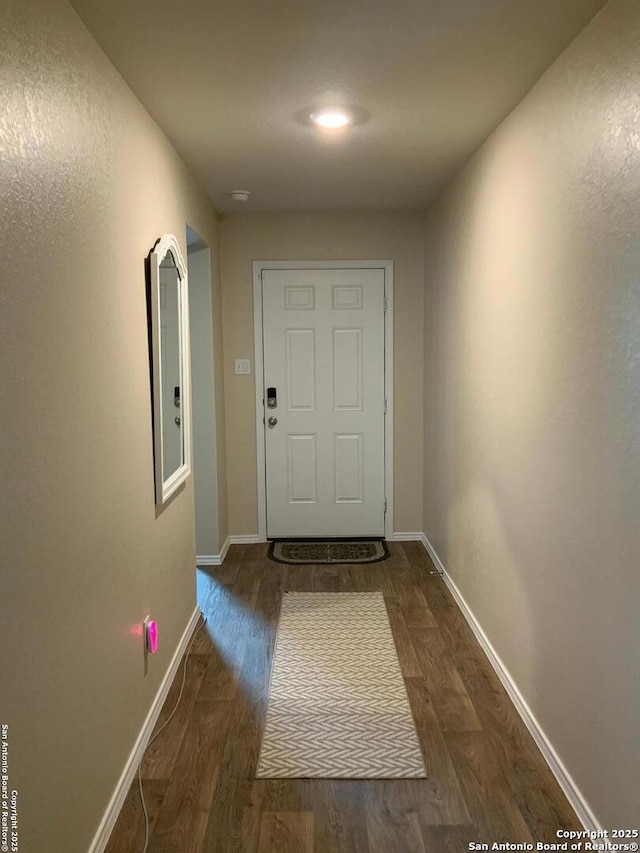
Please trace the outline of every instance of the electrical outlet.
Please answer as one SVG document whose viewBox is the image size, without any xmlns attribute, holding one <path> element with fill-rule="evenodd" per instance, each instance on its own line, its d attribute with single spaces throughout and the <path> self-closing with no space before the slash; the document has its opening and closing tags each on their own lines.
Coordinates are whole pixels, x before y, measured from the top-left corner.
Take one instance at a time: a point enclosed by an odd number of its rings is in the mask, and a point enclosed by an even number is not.
<svg viewBox="0 0 640 853">
<path fill-rule="evenodd" d="M 146 616 L 143 622 L 143 637 L 145 654 L 156 654 L 158 647 L 158 632 L 156 620 L 152 620 L 150 616 Z"/>
</svg>

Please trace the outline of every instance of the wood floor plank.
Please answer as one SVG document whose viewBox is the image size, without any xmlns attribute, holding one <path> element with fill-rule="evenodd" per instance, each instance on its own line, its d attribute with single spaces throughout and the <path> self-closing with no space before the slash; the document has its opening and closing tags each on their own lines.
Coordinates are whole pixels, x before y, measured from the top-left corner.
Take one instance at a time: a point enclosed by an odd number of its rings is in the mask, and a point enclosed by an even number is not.
<svg viewBox="0 0 640 853">
<path fill-rule="evenodd" d="M 254 613 L 260 617 L 254 619 L 248 631 L 247 649 L 242 664 L 239 677 L 248 698 L 254 709 L 255 724 L 262 724 L 266 712 L 271 668 L 278 620 L 287 577 L 286 570 L 283 574 L 267 573 L 263 575 L 253 605 Z"/>
<path fill-rule="evenodd" d="M 476 641 L 470 628 L 443 579 L 436 575 L 423 574 L 418 585 L 424 593 L 429 606 L 439 627 L 448 626 L 457 632 L 460 628 L 460 637 L 464 643 Z"/>
<path fill-rule="evenodd" d="M 437 570 L 433 562 L 421 542 L 417 541 L 404 541 L 397 544 L 403 550 L 410 564 L 424 573 L 428 575 L 433 573 L 437 575 Z"/>
<path fill-rule="evenodd" d="M 412 640 L 411 634 L 404 618 L 398 599 L 393 594 L 386 594 L 385 599 L 388 615 L 402 673 L 406 677 L 422 677 L 422 671 Z"/>
<path fill-rule="evenodd" d="M 408 628 L 437 628 L 438 624 L 432 611 L 427 602 L 424 592 L 418 587 L 414 585 L 408 585 L 401 583 L 396 583 L 394 578 L 394 586 L 398 602 L 406 624 Z"/>
<path fill-rule="evenodd" d="M 395 592 L 391 576 L 391 570 L 387 569 L 387 561 L 374 562 L 376 563 L 361 564 L 362 574 L 362 578 L 365 588 L 361 590 L 349 590 L 367 592 L 380 591 L 387 595 L 393 595 Z"/>
<path fill-rule="evenodd" d="M 260 745 L 260 737 L 264 722 L 277 614 L 279 607 L 278 592 L 283 583 L 283 576 L 269 573 L 271 566 L 265 566 L 265 570 L 258 575 L 258 585 L 252 597 L 254 610 L 261 615 L 253 621 L 249 629 L 249 639 L 238 679 L 239 689 L 233 710 L 234 718 L 233 735 L 227 739 L 223 747 L 217 786 L 215 791 L 206 834 L 202 848 L 203 853 L 243 853 L 247 849 L 244 835 L 247 825 L 247 805 L 251 801 Z M 242 572 L 237 580 L 246 589 L 252 589 L 252 584 L 242 579 Z"/>
<path fill-rule="evenodd" d="M 254 782 L 254 786 L 260 788 L 261 806 L 264 811 L 312 811 L 315 797 L 314 779 L 259 779 Z"/>
<path fill-rule="evenodd" d="M 368 835 L 371 850 L 377 853 L 397 853 L 402 850 L 408 853 L 426 853 L 415 802 L 412 796 L 406 796 L 410 787 L 403 784 L 406 780 L 389 780 L 382 782 L 371 782 L 367 785 L 365 799 Z"/>
<path fill-rule="evenodd" d="M 470 843 L 479 841 L 477 830 L 472 825 L 458 825 L 450 826 L 444 825 L 442 826 L 431 826 L 422 829 L 423 839 L 426 853 L 466 853 L 470 848 Z"/>
<path fill-rule="evenodd" d="M 317 592 L 339 592 L 339 582 L 338 575 L 342 568 L 334 565 L 323 565 L 319 564 L 312 567 L 312 591 Z"/>
<path fill-rule="evenodd" d="M 250 802 L 259 746 L 259 732 L 258 715 L 253 695 L 240 693 L 234 704 L 232 730 L 222 746 L 216 786 L 210 811 L 207 829 L 201 849 L 203 853 L 245 853 L 246 847 L 243 835 L 247 824 L 245 810 Z"/>
<path fill-rule="evenodd" d="M 313 853 L 314 848 L 313 841 L 313 812 L 298 813 L 294 812 L 284 812 L 276 813 L 264 812 L 261 818 L 260 832 L 258 849 L 260 853 Z"/>
<path fill-rule="evenodd" d="M 263 563 L 255 564 L 248 564 L 242 563 L 236 579 L 230 588 L 230 592 L 237 608 L 248 611 L 249 616 L 257 595 L 260 584 L 262 572 L 260 568 Z"/>
<path fill-rule="evenodd" d="M 222 655 L 236 661 L 235 651 L 244 638 L 243 630 L 253 617 L 252 610 L 252 602 L 257 592 L 259 579 L 255 575 L 244 572 L 242 578 L 237 578 L 232 585 L 223 584 L 215 575 L 207 575 L 205 581 L 199 584 L 203 597 L 199 599 L 200 606 L 207 623 L 195 638 L 191 654 L 215 654 L 226 648 L 228 655 Z M 197 574 L 202 578 L 202 569 Z"/>
<path fill-rule="evenodd" d="M 214 647 L 210 655 L 207 667 L 196 700 L 199 701 L 232 700 L 235 696 L 238 686 L 239 671 L 237 667 L 242 665 L 244 645 L 236 655 L 234 661 L 224 659 L 221 653 Z"/>
<path fill-rule="evenodd" d="M 405 682 L 418 734 L 423 752 L 428 778 L 424 780 L 415 780 L 416 797 L 419 803 L 418 808 L 421 826 L 465 824 L 470 822 L 471 818 L 442 732 L 424 678 L 406 678 Z"/>
<path fill-rule="evenodd" d="M 311 591 L 313 570 L 313 566 L 309 565 L 292 565 L 288 565 L 287 586 L 287 590 L 292 591 Z"/>
<path fill-rule="evenodd" d="M 208 656 L 190 654 L 187 665 L 185 684 L 180 702 L 169 724 L 149 746 L 142 761 L 142 775 L 144 779 L 167 779 L 171 777 L 191 716 L 209 660 Z M 175 707 L 181 686 L 182 680 L 183 664 L 181 663 L 155 726 L 153 736 L 160 730 Z"/>
<path fill-rule="evenodd" d="M 262 573 L 257 591 L 253 601 L 251 614 L 255 623 L 257 616 L 261 625 L 276 629 L 283 595 L 288 590 L 288 571 L 290 567 L 268 561 L 269 569 Z"/>
<path fill-rule="evenodd" d="M 248 543 L 243 546 L 242 558 L 245 565 L 249 564 L 253 562 L 259 563 L 263 561 L 266 557 L 269 546 L 267 543 Z"/>
<path fill-rule="evenodd" d="M 385 568 L 395 576 L 398 569 L 406 569 L 411 568 L 411 563 L 402 547 L 401 543 L 397 542 L 391 541 L 386 543 L 389 551 L 389 558 L 384 562 Z"/>
<path fill-rule="evenodd" d="M 445 621 L 439 621 L 437 625 L 440 639 L 453 659 L 461 675 L 466 674 L 490 679 L 497 685 L 501 684 L 484 651 L 477 642 L 470 628 L 467 623 L 463 626 L 449 616 Z"/>
<path fill-rule="evenodd" d="M 152 837 L 154 853 L 171 853 L 178 849 L 183 853 L 198 853 L 203 843 L 218 776 L 221 748 L 233 723 L 232 706 L 228 701 L 196 702 L 193 709 L 171 780 L 167 789 L 163 807 L 156 823 Z"/>
<path fill-rule="evenodd" d="M 483 841 L 512 842 L 530 842 L 534 840 L 508 785 L 486 733 L 481 731 L 452 732 L 445 732 L 446 743 L 473 822 L 478 828 Z"/>
<path fill-rule="evenodd" d="M 580 829 L 581 825 L 570 809 L 567 799 L 543 758 L 532 737 L 501 684 L 480 676 L 462 674 L 484 730 L 522 814 L 535 839 L 548 842 L 555 840 L 557 829 Z"/>
<path fill-rule="evenodd" d="M 482 727 L 462 679 L 449 652 L 441 640 L 438 629 L 415 629 L 410 636 L 419 665 L 437 714 L 442 731 L 466 731 L 481 730 Z"/>
<path fill-rule="evenodd" d="M 115 826 L 104 853 L 140 853 L 144 846 L 145 834 L 144 817 L 140 798 L 137 776 L 130 788 Z M 163 804 L 169 782 L 165 780 L 143 780 L 143 788 L 146 807 L 149 818 L 149 830 L 151 834 Z"/>
<path fill-rule="evenodd" d="M 379 565 L 384 565 L 388 573 L 391 586 L 395 591 L 400 586 L 414 587 L 422 581 L 422 571 L 407 561 L 406 557 L 402 551 L 400 556 L 396 557 L 393 563 L 391 560 Z"/>
<path fill-rule="evenodd" d="M 340 571 L 338 577 L 340 592 L 367 592 L 367 583 L 365 578 L 366 566 L 358 564 L 347 564 L 340 566 Z"/>
<path fill-rule="evenodd" d="M 278 811 L 268 807 L 265 801 L 266 788 L 263 780 L 255 780 L 248 785 L 247 796 L 243 802 L 241 816 L 241 826 L 240 835 L 246 851 L 257 851 L 259 842 L 262 814 L 267 811 Z"/>
<path fill-rule="evenodd" d="M 365 789 L 367 783 L 359 780 L 313 779 L 311 788 L 314 817 L 314 850 L 318 853 L 368 853 L 371 849 L 369 842 L 365 804 Z"/>
</svg>

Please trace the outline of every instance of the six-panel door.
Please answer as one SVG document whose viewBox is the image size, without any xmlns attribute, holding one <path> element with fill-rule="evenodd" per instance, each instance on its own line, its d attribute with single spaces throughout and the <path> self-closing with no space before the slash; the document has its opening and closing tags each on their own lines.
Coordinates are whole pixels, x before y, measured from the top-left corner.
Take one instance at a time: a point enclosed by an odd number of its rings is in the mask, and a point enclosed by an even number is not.
<svg viewBox="0 0 640 853">
<path fill-rule="evenodd" d="M 263 322 L 265 417 L 277 420 L 265 429 L 267 515 L 268 537 L 355 536 L 384 536 L 384 271 L 380 269 L 323 270 L 263 270 Z M 266 407 L 267 388 L 275 388 L 277 407 Z"/>
</svg>

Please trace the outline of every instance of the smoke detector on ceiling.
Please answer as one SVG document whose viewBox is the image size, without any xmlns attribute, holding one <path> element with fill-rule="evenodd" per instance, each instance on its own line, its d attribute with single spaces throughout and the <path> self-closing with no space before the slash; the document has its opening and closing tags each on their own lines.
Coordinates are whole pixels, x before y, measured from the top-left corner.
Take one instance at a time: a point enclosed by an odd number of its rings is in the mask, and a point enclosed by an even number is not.
<svg viewBox="0 0 640 853">
<path fill-rule="evenodd" d="M 234 190 L 229 192 L 229 196 L 234 202 L 241 203 L 246 203 L 249 199 L 251 192 L 247 190 Z"/>
</svg>

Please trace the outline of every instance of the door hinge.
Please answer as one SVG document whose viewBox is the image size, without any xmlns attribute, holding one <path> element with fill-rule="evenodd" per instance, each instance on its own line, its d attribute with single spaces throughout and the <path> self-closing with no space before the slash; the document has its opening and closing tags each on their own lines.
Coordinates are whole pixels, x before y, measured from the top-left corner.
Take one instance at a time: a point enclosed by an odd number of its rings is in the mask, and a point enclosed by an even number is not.
<svg viewBox="0 0 640 853">
<path fill-rule="evenodd" d="M 385 414 L 387 413 L 388 405 L 387 406 L 387 401 L 388 400 L 384 399 L 383 404 L 383 410 Z"/>
<path fill-rule="evenodd" d="M 387 313 L 387 298 L 385 295 L 383 298 L 383 309 L 384 313 Z"/>
<path fill-rule="evenodd" d="M 384 512 L 386 515 L 387 511 L 387 499 L 385 496 L 384 501 Z"/>
</svg>

